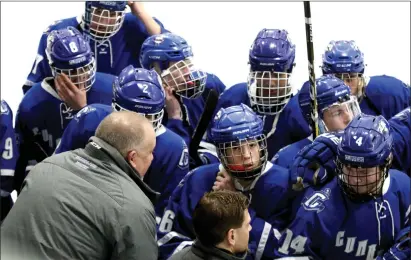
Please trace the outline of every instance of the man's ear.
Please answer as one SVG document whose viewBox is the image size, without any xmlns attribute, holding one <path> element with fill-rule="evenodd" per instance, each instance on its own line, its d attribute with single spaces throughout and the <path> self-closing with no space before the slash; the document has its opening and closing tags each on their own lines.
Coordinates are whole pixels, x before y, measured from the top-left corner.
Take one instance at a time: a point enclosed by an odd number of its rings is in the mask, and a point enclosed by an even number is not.
<svg viewBox="0 0 411 260">
<path fill-rule="evenodd" d="M 136 158 L 137 152 L 134 150 L 127 152 L 126 158 L 125 158 L 128 163 L 134 168 L 136 167 L 137 163 L 135 160 Z"/>
<path fill-rule="evenodd" d="M 226 238 L 230 247 L 233 247 L 235 243 L 236 236 L 235 231 L 234 229 L 230 229 L 227 233 L 227 234 Z"/>
</svg>

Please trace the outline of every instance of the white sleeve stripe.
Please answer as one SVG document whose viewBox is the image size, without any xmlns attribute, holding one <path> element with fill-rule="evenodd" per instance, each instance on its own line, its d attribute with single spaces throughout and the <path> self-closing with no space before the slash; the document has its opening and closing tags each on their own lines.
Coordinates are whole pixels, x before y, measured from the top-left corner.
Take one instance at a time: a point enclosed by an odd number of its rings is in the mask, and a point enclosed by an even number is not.
<svg viewBox="0 0 411 260">
<path fill-rule="evenodd" d="M 407 219 L 411 211 L 411 204 L 408 208 L 408 210 L 406 212 L 405 216 Z"/>
<path fill-rule="evenodd" d="M 255 258 L 256 260 L 260 260 L 263 254 L 268 238 L 269 234 L 271 231 L 271 229 L 272 225 L 266 222 L 265 222 L 264 226 L 260 239 L 257 249 L 256 255 Z"/>
<path fill-rule="evenodd" d="M 165 244 L 171 240 L 175 237 L 183 238 L 184 239 L 191 240 L 191 238 L 185 236 L 178 233 L 174 231 L 168 233 L 167 234 L 157 241 L 158 246 L 161 246 Z"/>
<path fill-rule="evenodd" d="M 1 176 L 8 176 L 13 177 L 15 172 L 15 170 L 7 169 L 1 169 L 0 172 Z"/>
</svg>

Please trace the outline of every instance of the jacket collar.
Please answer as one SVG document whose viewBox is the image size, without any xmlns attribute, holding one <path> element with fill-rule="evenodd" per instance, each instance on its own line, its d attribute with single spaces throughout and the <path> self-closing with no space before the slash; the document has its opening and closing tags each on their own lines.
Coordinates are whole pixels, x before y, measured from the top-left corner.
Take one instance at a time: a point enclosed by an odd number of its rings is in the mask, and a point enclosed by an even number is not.
<svg viewBox="0 0 411 260">
<path fill-rule="evenodd" d="M 202 244 L 199 240 L 196 240 L 192 246 L 192 252 L 196 255 L 204 259 L 215 260 L 219 259 L 230 260 L 243 260 L 247 257 L 247 252 L 240 254 L 235 255 L 225 250 L 220 249 L 216 247 L 207 247 Z"/>
<path fill-rule="evenodd" d="M 115 164 L 134 181 L 150 200 L 154 205 L 160 195 L 160 194 L 151 189 L 146 183 L 144 183 L 137 171 L 133 168 L 127 162 L 117 150 L 109 144 L 97 137 L 94 136 L 89 139 L 89 143 L 85 146 L 85 152 L 92 157 L 96 159 L 100 160 L 104 162 L 110 161 Z"/>
</svg>

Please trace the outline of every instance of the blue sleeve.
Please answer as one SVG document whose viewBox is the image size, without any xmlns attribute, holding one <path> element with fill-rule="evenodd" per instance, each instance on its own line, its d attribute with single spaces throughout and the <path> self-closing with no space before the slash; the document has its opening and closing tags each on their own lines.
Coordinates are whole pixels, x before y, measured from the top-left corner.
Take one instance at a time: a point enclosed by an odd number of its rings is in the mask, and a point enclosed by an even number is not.
<svg viewBox="0 0 411 260">
<path fill-rule="evenodd" d="M 394 77 L 384 75 L 382 76 L 375 76 L 371 77 L 369 82 L 365 89 L 366 97 L 378 114 L 383 115 L 387 120 L 389 119 L 404 109 L 410 106 L 410 99 L 411 101 L 410 92 L 410 86 L 409 86 L 400 80 Z"/>
<path fill-rule="evenodd" d="M 22 183 L 29 170 L 29 163 L 33 165 L 47 157 L 46 153 L 41 147 L 35 140 L 32 130 L 31 122 L 29 120 L 30 116 L 29 112 L 25 111 L 21 104 L 17 112 L 16 117 L 15 129 L 17 144 L 20 154 L 17 160 L 14 178 L 14 189 L 19 193 Z"/>
<path fill-rule="evenodd" d="M 56 154 L 80 148 L 84 148 L 88 142 L 89 138 L 94 135 L 97 128 L 101 121 L 108 115 L 112 112 L 111 106 L 100 104 L 93 104 L 85 107 L 79 111 L 77 113 L 67 126 L 65 129 L 60 142 L 54 153 Z"/>
<path fill-rule="evenodd" d="M 148 32 L 144 24 L 138 17 L 131 13 L 127 13 L 125 17 L 125 23 L 128 27 L 129 26 L 126 32 L 125 33 L 129 34 L 134 32 L 134 33 L 138 34 L 136 38 L 139 38 L 143 40 L 151 36 Z M 170 32 L 164 28 L 164 26 L 157 18 L 153 17 L 153 18 L 161 28 L 161 33 L 162 33 Z"/>
<path fill-rule="evenodd" d="M 1 100 L 1 117 L 0 124 L 1 138 L 0 149 L 1 157 L 0 161 L 1 169 L 1 177 L 0 181 L 1 187 L 1 197 L 6 197 L 14 190 L 13 186 L 13 182 L 15 171 L 16 164 L 18 156 L 19 156 L 16 141 L 13 125 L 13 116 L 12 112 L 10 108 L 5 101 Z"/>
<path fill-rule="evenodd" d="M 25 94 L 35 83 L 40 82 L 45 78 L 47 77 L 51 77 L 52 73 L 49 64 L 46 53 L 45 52 L 47 45 L 47 39 L 48 35 L 46 31 L 42 35 L 39 43 L 36 57 L 30 72 L 25 83 L 23 87 L 23 93 Z"/>
<path fill-rule="evenodd" d="M 144 181 L 155 190 L 161 193 L 160 197 L 155 206 L 156 216 L 162 216 L 172 193 L 180 182 L 187 174 L 189 170 L 189 158 L 187 145 L 185 143 L 180 137 L 171 132 L 167 137 L 169 142 L 166 142 L 167 147 L 159 147 L 159 149 L 166 149 L 167 151 L 165 155 L 161 154 L 156 155 L 156 148 L 153 156 L 157 157 L 153 161 L 152 163 L 161 164 L 161 169 L 157 169 L 159 165 L 152 166 L 153 168 L 149 175 L 149 181 L 145 177 Z M 156 145 L 160 145 L 158 141 Z"/>
<path fill-rule="evenodd" d="M 219 95 L 220 95 L 225 91 L 226 87 L 224 83 L 215 75 L 210 73 L 207 73 L 207 79 L 206 86 L 207 88 L 216 90 Z"/>
<path fill-rule="evenodd" d="M 159 259 L 168 259 L 177 250 L 189 245 L 195 237 L 192 225 L 192 214 L 198 202 L 204 194 L 204 193 L 209 191 L 206 186 L 203 186 L 204 182 L 200 183 L 196 175 L 200 175 L 203 173 L 202 168 L 207 166 L 203 166 L 188 173 L 184 179 L 179 184 L 173 192 L 164 211 L 164 213 L 159 224 L 157 232 L 159 251 Z"/>
<path fill-rule="evenodd" d="M 411 125 L 410 106 L 404 110 L 390 119 L 389 123 L 393 131 L 392 132 L 394 142 L 393 149 L 393 154 L 394 158 L 393 163 L 393 167 L 401 171 L 407 172 L 410 177 L 411 175 L 411 160 L 410 162 L 411 154 Z"/>
<path fill-rule="evenodd" d="M 305 147 L 307 145 L 311 143 L 310 139 L 305 138 L 305 139 L 289 145 L 285 147 L 280 149 L 271 160 L 272 163 L 280 166 L 285 168 L 289 168 L 292 164 L 295 158 L 299 151 Z"/>
<path fill-rule="evenodd" d="M 169 118 L 167 121 L 166 127 L 181 137 L 185 141 L 186 145 L 190 146 L 189 145 L 191 140 L 191 136 L 189 127 L 186 127 L 184 124 L 183 120 Z"/>
</svg>

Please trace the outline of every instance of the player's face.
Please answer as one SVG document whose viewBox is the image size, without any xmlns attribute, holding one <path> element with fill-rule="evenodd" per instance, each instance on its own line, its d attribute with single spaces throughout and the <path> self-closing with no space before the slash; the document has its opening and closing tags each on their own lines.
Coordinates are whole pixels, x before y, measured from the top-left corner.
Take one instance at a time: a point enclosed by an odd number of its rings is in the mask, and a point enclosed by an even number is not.
<svg viewBox="0 0 411 260">
<path fill-rule="evenodd" d="M 107 37 L 117 30 L 120 25 L 123 18 L 123 13 L 121 12 L 98 8 L 93 7 L 92 10 L 90 25 L 90 28 L 97 37 Z"/>
<path fill-rule="evenodd" d="M 339 73 L 334 75 L 339 78 L 345 82 L 345 84 L 349 86 L 351 91 L 351 95 L 357 96 L 362 89 L 364 85 L 364 79 L 361 73 Z"/>
<path fill-rule="evenodd" d="M 350 108 L 345 102 L 344 104 L 336 105 L 332 106 L 327 109 L 323 111 L 323 121 L 328 131 L 333 131 L 344 130 L 349 123 L 350 123 L 354 116 L 351 109 Z"/>
<path fill-rule="evenodd" d="M 227 158 L 228 167 L 234 170 L 243 170 L 248 171 L 252 170 L 257 167 L 261 165 L 260 158 L 260 146 L 257 140 L 246 140 L 239 142 L 232 142 L 231 147 L 225 148 L 227 149 L 225 153 Z"/>
<path fill-rule="evenodd" d="M 340 177 L 344 178 L 344 182 L 348 184 L 351 189 L 356 193 L 360 195 L 376 194 L 380 185 L 382 173 L 381 167 L 364 168 L 360 168 L 352 167 L 348 165 L 344 165 L 342 171 L 343 169 L 343 175 Z"/>
<path fill-rule="evenodd" d="M 257 95 L 264 98 L 273 97 L 283 97 L 291 91 L 291 87 L 288 84 L 288 73 L 284 73 L 272 72 L 264 71 L 266 72 L 255 72 L 255 80 L 257 88 Z"/>
<path fill-rule="evenodd" d="M 250 224 L 251 218 L 247 208 L 244 212 L 244 219 L 241 227 L 234 230 L 235 234 L 235 238 L 236 238 L 234 246 L 234 252 L 235 254 L 240 253 L 242 253 L 248 250 L 249 236 L 249 232 L 250 232 L 252 228 Z"/>
<path fill-rule="evenodd" d="M 176 93 L 185 97 L 195 97 L 201 93 L 205 84 L 206 74 L 202 71 L 196 68 L 193 63 L 192 58 L 188 58 L 181 61 L 174 62 L 170 62 L 168 69 L 162 72 L 162 80 L 165 86 L 173 88 L 176 92 Z"/>
<path fill-rule="evenodd" d="M 162 119 L 164 114 L 164 112 L 162 109 L 160 112 L 152 114 L 141 114 L 144 116 L 151 122 L 155 131 L 156 131 L 160 128 Z"/>
</svg>

